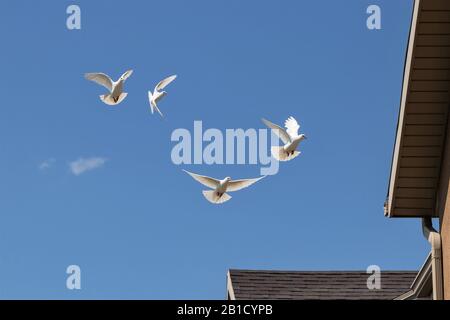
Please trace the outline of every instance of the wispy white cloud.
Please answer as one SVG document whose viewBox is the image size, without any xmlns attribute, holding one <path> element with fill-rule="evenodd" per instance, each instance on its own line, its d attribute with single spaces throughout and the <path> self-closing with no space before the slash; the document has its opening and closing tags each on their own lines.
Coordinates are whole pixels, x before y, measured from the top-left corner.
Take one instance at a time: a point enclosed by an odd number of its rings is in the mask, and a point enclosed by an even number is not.
<svg viewBox="0 0 450 320">
<path fill-rule="evenodd" d="M 70 170 L 74 175 L 78 176 L 87 171 L 93 170 L 99 168 L 103 166 L 107 160 L 106 158 L 98 157 L 93 157 L 89 158 L 79 158 L 79 159 L 69 163 Z"/>
<path fill-rule="evenodd" d="M 39 170 L 43 171 L 51 168 L 56 161 L 56 159 L 52 158 L 50 158 L 40 163 L 38 167 L 39 169 Z"/>
</svg>

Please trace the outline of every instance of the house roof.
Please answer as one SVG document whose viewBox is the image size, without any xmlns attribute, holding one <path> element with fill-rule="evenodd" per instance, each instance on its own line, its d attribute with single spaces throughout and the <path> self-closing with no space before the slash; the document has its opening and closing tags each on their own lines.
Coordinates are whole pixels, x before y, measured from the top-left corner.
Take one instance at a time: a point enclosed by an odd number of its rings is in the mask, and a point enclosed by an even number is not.
<svg viewBox="0 0 450 320">
<path fill-rule="evenodd" d="M 427 257 L 425 262 L 415 278 L 411 286 L 410 290 L 399 296 L 394 299 L 396 300 L 408 300 L 431 299 L 433 294 L 432 273 L 432 254 L 430 253 Z"/>
<path fill-rule="evenodd" d="M 330 300 L 379 299 L 388 300 L 393 299 L 409 291 L 412 284 L 417 275 L 417 271 L 381 271 L 381 290 L 369 290 L 367 286 L 367 279 L 371 276 L 364 271 L 325 271 L 321 272 L 311 271 L 265 271 L 243 270 L 228 270 L 228 294 L 230 299 L 245 300 L 257 300 L 261 299 L 280 300 Z"/>
<path fill-rule="evenodd" d="M 450 0 L 415 0 L 405 64 L 404 74 L 397 131 L 392 163 L 390 180 L 387 200 L 385 204 L 385 215 L 392 217 L 413 217 L 436 216 L 436 197 L 439 180 L 449 113 L 450 93 Z"/>
</svg>

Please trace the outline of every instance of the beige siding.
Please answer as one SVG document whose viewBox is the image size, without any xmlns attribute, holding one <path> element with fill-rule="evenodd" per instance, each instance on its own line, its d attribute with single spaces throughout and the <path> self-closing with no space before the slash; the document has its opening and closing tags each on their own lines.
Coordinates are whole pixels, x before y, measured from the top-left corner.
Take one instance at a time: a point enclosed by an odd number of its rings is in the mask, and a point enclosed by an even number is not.
<svg viewBox="0 0 450 320">
<path fill-rule="evenodd" d="M 438 203 L 438 210 L 440 218 L 440 226 L 442 241 L 443 267 L 444 273 L 444 295 L 445 299 L 450 300 L 450 186 L 449 182 L 450 178 L 450 130 L 448 130 L 446 140 L 445 153 L 443 159 L 442 172 L 439 187 L 437 205 Z"/>
</svg>

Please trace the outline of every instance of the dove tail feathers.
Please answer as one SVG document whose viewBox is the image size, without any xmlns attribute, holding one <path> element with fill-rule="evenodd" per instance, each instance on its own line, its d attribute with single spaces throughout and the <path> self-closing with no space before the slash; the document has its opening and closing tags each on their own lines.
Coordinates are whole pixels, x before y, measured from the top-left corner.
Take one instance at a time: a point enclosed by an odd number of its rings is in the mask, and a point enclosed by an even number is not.
<svg viewBox="0 0 450 320">
<path fill-rule="evenodd" d="M 110 94 L 104 95 L 100 95 L 100 97 L 101 101 L 108 105 L 114 106 L 120 103 L 127 97 L 128 93 L 122 92 L 124 93 L 121 93 L 117 101 L 114 101 L 114 100 Z"/>
<path fill-rule="evenodd" d="M 216 204 L 220 204 L 225 202 L 231 199 L 232 197 L 226 193 L 225 193 L 220 196 L 219 196 L 217 192 L 213 190 L 206 190 L 202 192 L 205 198 L 210 202 Z"/>
<path fill-rule="evenodd" d="M 159 109 L 156 104 L 156 101 L 153 100 L 153 95 L 151 91 L 148 91 L 148 95 L 150 103 L 150 106 L 152 114 L 153 114 L 155 110 L 161 115 L 162 118 L 163 116 L 163 115 L 161 111 Z"/>
<path fill-rule="evenodd" d="M 152 104 L 152 111 L 154 109 L 155 110 L 159 113 L 162 118 L 163 116 L 163 115 L 159 108 L 157 107 L 156 103 L 154 104 Z"/>
<path fill-rule="evenodd" d="M 293 152 L 295 153 L 291 155 L 286 152 L 283 146 L 272 146 L 271 151 L 272 155 L 276 160 L 281 161 L 289 161 L 297 157 L 302 152 L 296 151 Z"/>
</svg>

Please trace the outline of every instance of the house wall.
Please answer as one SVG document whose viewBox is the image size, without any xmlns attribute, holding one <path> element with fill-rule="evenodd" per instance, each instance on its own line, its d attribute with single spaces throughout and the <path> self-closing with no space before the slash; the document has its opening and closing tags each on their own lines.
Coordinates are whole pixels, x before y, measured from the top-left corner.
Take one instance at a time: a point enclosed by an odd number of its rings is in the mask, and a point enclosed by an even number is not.
<svg viewBox="0 0 450 320">
<path fill-rule="evenodd" d="M 450 178 L 450 118 L 448 119 L 447 133 L 441 170 L 441 174 L 437 200 L 437 208 L 440 219 L 440 226 L 442 241 L 443 267 L 444 273 L 444 297 L 446 300 L 450 300 L 450 186 L 449 182 Z"/>
</svg>

